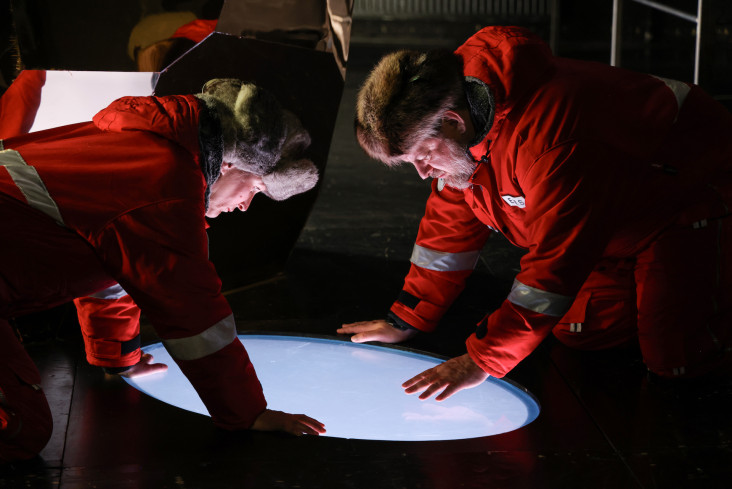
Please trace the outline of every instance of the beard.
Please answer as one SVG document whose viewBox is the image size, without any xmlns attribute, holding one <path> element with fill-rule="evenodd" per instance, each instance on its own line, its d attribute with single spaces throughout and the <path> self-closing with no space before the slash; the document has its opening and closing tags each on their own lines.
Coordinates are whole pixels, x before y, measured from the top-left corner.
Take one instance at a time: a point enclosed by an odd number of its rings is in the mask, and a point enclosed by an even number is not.
<svg viewBox="0 0 732 489">
<path fill-rule="evenodd" d="M 451 187 L 462 190 L 470 186 L 470 179 L 476 170 L 477 164 L 469 153 L 459 144 L 455 141 L 449 138 L 445 138 L 444 143 L 448 151 L 448 156 L 450 163 L 450 168 L 444 179 L 445 184 Z"/>
</svg>

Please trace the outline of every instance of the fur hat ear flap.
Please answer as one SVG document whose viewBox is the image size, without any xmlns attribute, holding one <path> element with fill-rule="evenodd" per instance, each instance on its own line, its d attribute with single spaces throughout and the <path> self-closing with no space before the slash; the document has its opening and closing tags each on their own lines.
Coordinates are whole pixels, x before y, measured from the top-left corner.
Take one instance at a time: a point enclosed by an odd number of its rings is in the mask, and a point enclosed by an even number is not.
<svg viewBox="0 0 732 489">
<path fill-rule="evenodd" d="M 236 155 L 239 161 L 244 163 L 253 174 L 265 174 L 271 172 L 281 157 L 281 149 L 286 137 L 286 132 L 283 109 L 273 94 L 251 83 L 243 83 L 239 91 L 234 108 L 234 117 L 240 131 L 236 143 Z"/>
<path fill-rule="evenodd" d="M 288 110 L 284 110 L 284 122 L 286 129 L 286 138 L 281 151 L 281 159 L 294 159 L 299 157 L 311 145 L 311 139 L 309 133 L 305 130 L 297 116 Z"/>
<path fill-rule="evenodd" d="M 317 169 L 313 162 L 307 159 L 299 159 L 280 162 L 276 171 L 261 177 L 267 189 L 263 193 L 274 200 L 280 201 L 285 200 L 293 196 L 307 191 L 313 188 L 317 184 L 319 177 Z"/>
<path fill-rule="evenodd" d="M 273 94 L 267 90 L 252 83 L 246 83 L 237 79 L 223 78 L 209 80 L 204 86 L 200 97 L 218 112 L 224 138 L 224 159 L 234 164 L 241 169 L 260 176 L 273 171 L 281 156 L 281 148 L 286 136 L 283 109 Z"/>
<path fill-rule="evenodd" d="M 230 78 L 218 78 L 207 81 L 202 88 L 202 94 L 209 95 L 217 99 L 231 110 L 234 108 L 238 94 L 243 83 L 242 80 Z"/>
<path fill-rule="evenodd" d="M 204 85 L 200 98 L 215 110 L 220 119 L 224 140 L 223 161 L 230 163 L 242 170 L 260 176 L 266 186 L 265 194 L 274 200 L 280 201 L 311 189 L 317 184 L 319 176 L 317 168 L 310 160 L 301 158 L 312 140 L 296 115 L 282 108 L 279 102 L 271 92 L 254 84 L 235 79 L 212 79 Z"/>
</svg>

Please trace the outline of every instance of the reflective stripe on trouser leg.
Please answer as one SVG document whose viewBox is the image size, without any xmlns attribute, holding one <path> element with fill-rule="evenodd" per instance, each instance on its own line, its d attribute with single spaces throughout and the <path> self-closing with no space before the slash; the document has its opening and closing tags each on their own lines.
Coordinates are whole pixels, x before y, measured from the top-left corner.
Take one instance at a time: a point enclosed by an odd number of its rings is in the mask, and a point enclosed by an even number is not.
<svg viewBox="0 0 732 489">
<path fill-rule="evenodd" d="M 23 194 L 30 206 L 42 212 L 50 217 L 60 225 L 65 225 L 57 205 L 50 195 L 45 185 L 34 167 L 27 164 L 20 154 L 14 150 L 4 150 L 0 152 L 0 166 L 4 166 L 16 185 Z"/>
<path fill-rule="evenodd" d="M 118 284 L 116 284 L 105 289 L 99 291 L 89 296 L 90 297 L 98 299 L 104 299 L 109 300 L 118 299 L 128 295 L 126 291 Z"/>
<path fill-rule="evenodd" d="M 163 340 L 163 343 L 171 356 L 179 360 L 195 360 L 209 355 L 216 352 L 229 345 L 236 338 L 237 334 L 233 313 L 206 330 L 194 336 L 184 338 Z"/>
</svg>

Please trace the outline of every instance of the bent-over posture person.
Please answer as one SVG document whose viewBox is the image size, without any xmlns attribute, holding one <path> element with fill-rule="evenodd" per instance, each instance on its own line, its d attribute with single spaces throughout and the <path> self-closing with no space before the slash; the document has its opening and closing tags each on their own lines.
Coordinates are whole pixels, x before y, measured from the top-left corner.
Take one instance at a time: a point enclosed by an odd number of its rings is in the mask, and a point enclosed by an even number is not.
<svg viewBox="0 0 732 489">
<path fill-rule="evenodd" d="M 0 244 L 0 462 L 32 457 L 43 448 L 51 433 L 51 414 L 40 384 L 39 373 L 6 320 L 119 286 L 125 291 L 121 304 L 112 299 L 99 312 L 106 313 L 105 307 L 139 308 L 147 315 L 169 352 L 196 389 L 217 426 L 227 429 L 280 430 L 296 434 L 323 434 L 323 424 L 309 417 L 268 410 L 256 372 L 237 336 L 232 312 L 221 292 L 221 283 L 208 257 L 205 219 L 237 209 L 245 210 L 259 191 L 278 201 L 313 188 L 319 178 L 314 164 L 301 156 L 310 139 L 295 116 L 283 110 L 272 94 L 256 85 L 229 78 L 209 81 L 198 95 L 121 98 L 86 122 L 0 140 L 0 220 L 7 231 Z M 99 339 L 119 338 L 113 330 L 101 333 Z M 118 342 L 111 354 L 119 354 Z"/>
<path fill-rule="evenodd" d="M 338 332 L 354 334 L 352 341 L 400 342 L 419 331 L 431 331 L 462 290 L 490 233 L 498 232 L 526 251 L 511 290 L 499 309 L 485 316 L 467 342 L 467 353 L 405 381 L 406 392 L 442 400 L 491 376 L 503 377 L 552 333 L 568 346 L 592 350 L 638 341 L 646 367 L 658 376 L 674 378 L 700 375 L 717 368 L 729 357 L 732 332 L 732 115 L 698 86 L 599 64 L 555 57 L 541 39 L 519 27 L 486 27 L 454 51 L 401 51 L 385 56 L 372 71 L 359 93 L 355 127 L 359 144 L 372 157 L 392 166 L 404 162 L 414 165 L 421 177 L 434 179 L 403 288 L 386 319 L 344 325 Z"/>
</svg>

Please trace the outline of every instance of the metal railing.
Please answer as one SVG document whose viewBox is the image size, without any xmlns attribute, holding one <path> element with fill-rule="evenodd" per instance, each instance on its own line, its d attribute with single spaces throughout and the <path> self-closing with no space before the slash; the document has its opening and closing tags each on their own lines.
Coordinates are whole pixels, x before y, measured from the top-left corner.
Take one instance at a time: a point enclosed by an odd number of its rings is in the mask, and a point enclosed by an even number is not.
<svg viewBox="0 0 732 489">
<path fill-rule="evenodd" d="M 634 2 L 688 21 L 696 24 L 695 35 L 696 33 L 695 45 L 694 68 L 694 83 L 699 85 L 700 71 L 700 60 L 702 40 L 702 18 L 703 4 L 704 0 L 698 0 L 696 14 L 688 13 L 652 0 L 632 0 Z M 613 0 L 612 32 L 611 39 L 611 45 L 610 64 L 614 66 L 619 66 L 621 59 L 621 39 L 623 0 Z"/>
</svg>

